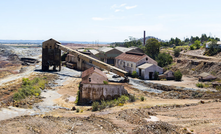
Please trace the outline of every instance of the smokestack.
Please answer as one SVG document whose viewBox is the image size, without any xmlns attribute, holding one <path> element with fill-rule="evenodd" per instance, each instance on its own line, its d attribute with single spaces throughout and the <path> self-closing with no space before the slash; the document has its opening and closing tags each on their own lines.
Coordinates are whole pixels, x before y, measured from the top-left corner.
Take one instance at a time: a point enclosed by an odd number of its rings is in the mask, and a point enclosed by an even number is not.
<svg viewBox="0 0 221 134">
<path fill-rule="evenodd" d="M 143 42 L 145 46 L 145 30 L 144 32 L 144 35 Z"/>
</svg>

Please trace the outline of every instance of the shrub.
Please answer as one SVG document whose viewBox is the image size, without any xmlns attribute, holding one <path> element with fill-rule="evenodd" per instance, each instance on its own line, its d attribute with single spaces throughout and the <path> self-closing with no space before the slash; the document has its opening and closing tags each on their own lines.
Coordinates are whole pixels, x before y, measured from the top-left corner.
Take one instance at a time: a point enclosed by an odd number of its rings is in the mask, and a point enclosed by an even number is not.
<svg viewBox="0 0 221 134">
<path fill-rule="evenodd" d="M 80 113 L 83 113 L 83 110 L 81 108 Z"/>
<path fill-rule="evenodd" d="M 92 111 L 97 111 L 99 107 L 99 102 L 93 102 L 92 105 Z"/>
<path fill-rule="evenodd" d="M 80 91 L 78 90 L 75 102 L 75 104 L 78 104 L 79 103 Z"/>
<path fill-rule="evenodd" d="M 221 91 L 221 86 L 216 86 L 216 90 L 219 91 Z"/>
<path fill-rule="evenodd" d="M 104 84 L 108 84 L 108 82 L 107 81 L 103 81 Z"/>
<path fill-rule="evenodd" d="M 33 95 L 37 97 L 41 94 L 41 92 L 40 88 L 43 89 L 45 88 L 45 84 L 48 82 L 43 79 L 39 78 L 35 78 L 32 80 L 27 79 L 29 78 L 23 78 L 22 81 L 22 88 L 17 91 L 19 92 L 17 92 L 13 95 L 13 99 L 17 101 L 23 99 L 24 99 L 28 96 L 33 96 Z"/>
<path fill-rule="evenodd" d="M 190 45 L 190 50 L 195 50 L 195 49 L 194 45 Z"/>
<path fill-rule="evenodd" d="M 180 55 L 180 50 L 181 49 L 177 48 L 175 49 L 174 50 L 174 56 L 177 57 Z"/>
<path fill-rule="evenodd" d="M 156 60 L 159 66 L 162 67 L 163 67 L 172 63 L 173 59 L 171 55 L 166 53 L 160 53 L 157 58 Z"/>
<path fill-rule="evenodd" d="M 181 81 L 182 77 L 182 74 L 179 70 L 174 73 L 175 81 Z"/>
<path fill-rule="evenodd" d="M 80 110 L 79 109 L 78 107 L 76 110 L 76 111 L 78 114 Z"/>
<path fill-rule="evenodd" d="M 124 104 L 123 103 L 119 103 L 118 106 L 123 106 Z"/>
<path fill-rule="evenodd" d="M 136 99 L 135 95 L 129 95 L 129 102 L 135 102 L 136 100 Z"/>
<path fill-rule="evenodd" d="M 141 101 L 144 101 L 144 97 L 142 95 L 140 98 Z"/>
<path fill-rule="evenodd" d="M 155 70 L 154 74 L 154 78 L 155 80 L 159 80 L 159 76 L 158 78 L 159 72 L 156 72 Z"/>
<path fill-rule="evenodd" d="M 205 86 L 201 83 L 197 83 L 196 86 L 200 88 L 203 88 Z"/>
<path fill-rule="evenodd" d="M 132 73 L 132 77 L 135 78 L 139 77 L 138 76 L 136 71 L 133 71 Z"/>
</svg>

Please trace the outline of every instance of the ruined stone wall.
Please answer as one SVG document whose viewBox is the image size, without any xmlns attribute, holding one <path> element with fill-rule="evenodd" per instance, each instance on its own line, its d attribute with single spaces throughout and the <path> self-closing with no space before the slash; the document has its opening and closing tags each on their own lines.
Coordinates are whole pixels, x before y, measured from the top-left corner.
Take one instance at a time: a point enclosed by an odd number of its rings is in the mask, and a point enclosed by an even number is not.
<svg viewBox="0 0 221 134">
<path fill-rule="evenodd" d="M 124 89 L 124 86 L 120 85 L 116 85 L 102 84 L 81 84 L 80 87 L 80 102 L 82 103 L 86 103 L 92 101 L 109 100 L 119 97 L 122 95 L 126 94 L 126 95 L 128 94 L 127 90 Z"/>
</svg>

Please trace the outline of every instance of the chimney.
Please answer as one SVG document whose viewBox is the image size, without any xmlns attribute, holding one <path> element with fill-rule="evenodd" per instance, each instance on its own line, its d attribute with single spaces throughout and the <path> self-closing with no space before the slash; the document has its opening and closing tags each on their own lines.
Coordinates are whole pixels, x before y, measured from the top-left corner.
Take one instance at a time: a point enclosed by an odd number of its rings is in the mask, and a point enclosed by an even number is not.
<svg viewBox="0 0 221 134">
<path fill-rule="evenodd" d="M 144 32 L 144 35 L 143 42 L 145 46 L 145 30 Z"/>
</svg>

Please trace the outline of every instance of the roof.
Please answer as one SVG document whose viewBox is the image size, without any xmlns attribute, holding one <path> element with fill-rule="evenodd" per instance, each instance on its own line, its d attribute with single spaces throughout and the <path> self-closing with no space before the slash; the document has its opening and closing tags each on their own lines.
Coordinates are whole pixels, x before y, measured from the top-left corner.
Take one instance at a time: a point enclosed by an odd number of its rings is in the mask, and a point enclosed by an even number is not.
<svg viewBox="0 0 221 134">
<path fill-rule="evenodd" d="M 209 48 L 209 46 L 212 42 L 211 41 L 206 43 L 206 48 Z M 221 45 L 221 41 L 217 41 L 217 43 L 220 47 Z"/>
<path fill-rule="evenodd" d="M 99 53 L 97 50 L 91 49 L 93 50 L 88 50 L 94 55 L 95 55 Z"/>
<path fill-rule="evenodd" d="M 114 48 L 124 53 L 133 49 L 135 48 L 129 47 L 131 48 L 121 47 L 116 47 Z"/>
<path fill-rule="evenodd" d="M 77 51 L 82 52 L 86 52 L 88 50 L 82 49 L 77 49 Z"/>
<path fill-rule="evenodd" d="M 150 67 L 154 64 L 144 63 L 146 64 L 143 64 L 137 67 L 137 68 L 141 69 L 145 69 Z"/>
<path fill-rule="evenodd" d="M 104 52 L 107 52 L 113 49 L 114 48 L 108 47 L 102 47 L 97 50 Z"/>
<path fill-rule="evenodd" d="M 81 79 L 82 78 L 83 78 L 95 72 L 104 77 L 107 78 L 106 74 L 104 73 L 100 70 L 95 67 L 92 67 L 88 69 L 83 72 L 82 73 Z"/>
<path fill-rule="evenodd" d="M 146 55 L 144 54 L 137 54 L 127 53 L 123 53 L 121 54 L 114 59 L 120 59 L 121 60 L 135 62 L 136 63 L 146 57 L 150 58 Z"/>
<path fill-rule="evenodd" d="M 168 70 L 165 72 L 163 73 L 166 74 L 170 72 L 174 72 L 170 70 Z"/>
<path fill-rule="evenodd" d="M 199 75 L 199 76 L 204 77 L 211 75 L 211 74 L 204 72 L 200 74 Z"/>
</svg>

